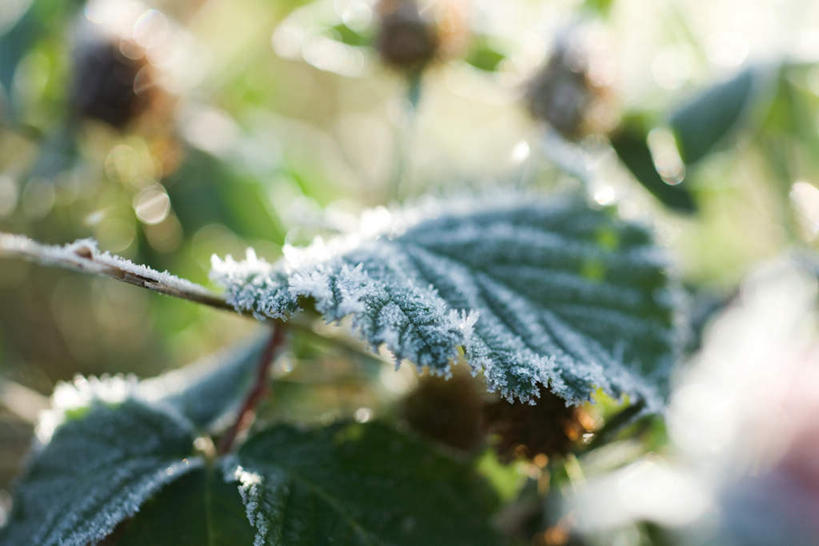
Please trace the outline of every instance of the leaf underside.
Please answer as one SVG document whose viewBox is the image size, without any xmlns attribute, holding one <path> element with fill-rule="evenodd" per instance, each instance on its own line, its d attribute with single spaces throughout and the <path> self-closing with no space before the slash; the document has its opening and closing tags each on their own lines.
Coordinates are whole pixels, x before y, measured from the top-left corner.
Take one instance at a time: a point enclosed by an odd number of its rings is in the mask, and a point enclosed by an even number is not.
<svg viewBox="0 0 819 546">
<path fill-rule="evenodd" d="M 617 219 L 611 211 L 594 209 L 579 200 L 544 201 L 532 196 L 431 205 L 394 214 L 390 225 L 379 235 L 350 243 L 350 239 L 315 244 L 272 266 L 250 254 L 245 262 L 214 260 L 213 279 L 225 286 L 229 303 L 260 317 L 287 318 L 298 311 L 306 299 L 330 322 L 352 315 L 354 329 L 375 348 L 384 345 L 400 360 L 405 359 L 439 374 L 446 374 L 462 348 L 472 369 L 484 372 L 489 386 L 509 399 L 534 400 L 542 384 L 571 404 L 588 400 L 597 386 L 614 396 L 625 394 L 644 401 L 649 411 L 661 408 L 669 370 L 677 348 L 672 289 L 663 258 L 645 228 Z M 333 250 L 319 255 L 324 246 Z"/>
</svg>

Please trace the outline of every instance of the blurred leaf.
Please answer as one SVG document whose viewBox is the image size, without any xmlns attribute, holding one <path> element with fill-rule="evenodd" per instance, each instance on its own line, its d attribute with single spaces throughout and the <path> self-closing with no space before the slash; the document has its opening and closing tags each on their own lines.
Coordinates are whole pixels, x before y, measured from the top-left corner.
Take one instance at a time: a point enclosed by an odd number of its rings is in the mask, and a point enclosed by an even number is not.
<svg viewBox="0 0 819 546">
<path fill-rule="evenodd" d="M 13 81 L 17 67 L 35 40 L 41 29 L 34 12 L 33 1 L 19 19 L 0 36 L 0 85 L 5 93 L 8 107 L 7 117 L 14 119 L 16 116 L 13 89 Z"/>
<path fill-rule="evenodd" d="M 592 12 L 602 16 L 606 16 L 610 13 L 613 6 L 616 0 L 584 0 L 583 5 L 584 8 Z"/>
<path fill-rule="evenodd" d="M 420 544 L 474 545 L 499 543 L 488 521 L 497 501 L 488 486 L 468 466 L 433 451 L 426 444 L 397 432 L 383 424 L 339 424 L 323 428 L 304 431 L 288 426 L 279 426 L 257 434 L 241 448 L 233 468 L 251 522 L 256 530 L 255 545 L 285 544 L 292 546 L 322 543 L 415 545 Z"/>
<path fill-rule="evenodd" d="M 51 180 L 61 173 L 65 172 L 75 165 L 79 156 L 76 127 L 72 123 L 68 122 L 62 124 L 48 134 L 40 144 L 36 158 L 23 183 L 32 179 L 40 179 Z"/>
<path fill-rule="evenodd" d="M 173 414 L 130 397 L 115 405 L 95 397 L 86 405 L 64 411 L 66 422 L 57 429 L 50 441 L 37 452 L 31 464 L 23 476 L 16 492 L 14 506 L 8 525 L 0 535 L 0 544 L 12 546 L 25 544 L 50 545 L 81 545 L 98 542 L 110 533 L 118 523 L 137 512 L 142 503 L 165 484 L 202 465 L 199 458 L 185 459 L 191 455 L 194 435 L 190 425 Z"/>
<path fill-rule="evenodd" d="M 669 123 L 677 139 L 681 157 L 688 166 L 695 163 L 711 152 L 727 135 L 737 128 L 745 121 L 751 100 L 754 94 L 755 86 L 759 84 L 760 74 L 750 66 L 730 79 L 716 84 L 698 93 L 670 114 Z"/>
<path fill-rule="evenodd" d="M 250 239 L 260 239 L 279 242 L 283 241 L 285 231 L 272 212 L 268 202 L 269 198 L 264 183 L 253 176 L 242 172 L 229 162 L 199 150 L 190 148 L 183 164 L 179 169 L 163 181 L 166 187 L 175 211 L 185 231 L 192 232 L 208 224 L 222 224 L 241 236 Z"/>
<path fill-rule="evenodd" d="M 696 204 L 689 190 L 689 185 L 687 180 L 675 185 L 667 184 L 657 171 L 647 141 L 647 134 L 640 126 L 626 123 L 610 135 L 610 142 L 620 160 L 631 172 L 637 181 L 641 183 L 651 194 L 665 205 L 679 212 L 692 213 L 696 211 Z"/>
<path fill-rule="evenodd" d="M 330 28 L 330 33 L 339 41 L 345 44 L 353 46 L 370 46 L 372 43 L 372 36 L 366 34 L 355 30 L 343 23 L 338 23 Z"/>
<path fill-rule="evenodd" d="M 140 392 L 147 398 L 170 404 L 200 429 L 210 429 L 225 415 L 230 414 L 249 387 L 255 374 L 268 337 L 266 333 L 238 346 L 208 357 L 200 362 L 140 383 Z"/>
<path fill-rule="evenodd" d="M 120 546 L 134 545 L 169 546 L 197 546 L 201 545 L 218 546 L 253 545 L 253 530 L 249 524 L 246 512 L 235 484 L 228 483 L 218 467 L 209 466 L 205 468 L 197 468 L 164 488 L 156 497 L 145 503 L 134 518 L 123 523 L 106 542 Z"/>
<path fill-rule="evenodd" d="M 690 330 L 690 334 L 686 350 L 686 354 L 692 354 L 701 348 L 704 332 L 710 321 L 735 300 L 737 293 L 727 293 L 708 287 L 688 284 L 684 287 L 688 297 L 688 310 L 686 314 Z"/>
<path fill-rule="evenodd" d="M 462 349 L 474 370 L 484 372 L 490 388 L 509 398 L 534 399 L 542 385 L 572 404 L 587 400 L 598 385 L 616 397 L 624 393 L 644 401 L 652 412 L 662 406 L 668 370 L 675 357 L 678 335 L 674 328 L 673 286 L 666 275 L 665 260 L 645 228 L 618 219 L 608 211 L 594 210 L 581 201 L 557 199 L 550 203 L 532 194 L 432 201 L 420 208 L 393 212 L 378 232 L 364 222 L 368 234 L 324 243 L 318 240 L 312 248 L 291 251 L 291 261 L 271 266 L 251 255 L 246 262 L 214 262 L 213 279 L 226 287 L 227 300 L 239 310 L 273 318 L 287 317 L 297 312 L 304 301 L 312 301 L 327 321 L 338 321 L 351 314 L 353 327 L 374 349 L 384 344 L 399 361 L 404 359 L 443 375 Z"/>
<path fill-rule="evenodd" d="M 479 35 L 474 37 L 469 50 L 466 56 L 465 61 L 474 67 L 484 71 L 493 72 L 497 70 L 501 62 L 506 59 L 506 55 L 493 45 L 487 37 Z"/>
<path fill-rule="evenodd" d="M 17 116 L 13 93 L 13 82 L 17 68 L 24 57 L 42 37 L 51 32 L 62 32 L 64 28 L 66 19 L 71 16 L 84 3 L 78 0 L 33 0 L 19 19 L 0 36 L 0 84 L 7 95 L 8 115 L 10 119 L 15 120 Z"/>
</svg>

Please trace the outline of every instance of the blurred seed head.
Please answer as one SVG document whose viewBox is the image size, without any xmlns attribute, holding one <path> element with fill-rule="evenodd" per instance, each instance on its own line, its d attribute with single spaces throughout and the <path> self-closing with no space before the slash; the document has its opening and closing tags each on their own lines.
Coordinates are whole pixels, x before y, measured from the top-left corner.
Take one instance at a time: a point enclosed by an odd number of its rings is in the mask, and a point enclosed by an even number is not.
<svg viewBox="0 0 819 546">
<path fill-rule="evenodd" d="M 536 404 L 511 403 L 501 399 L 486 405 L 483 412 L 486 431 L 494 437 L 490 442 L 501 460 L 510 461 L 516 458 L 524 458 L 532 460 L 546 460 L 550 457 L 564 455 L 582 438 L 583 434 L 591 431 L 594 421 L 581 407 L 567 407 L 565 401 L 543 388 Z"/>
<path fill-rule="evenodd" d="M 455 368 L 453 377 L 449 380 L 435 376 L 423 377 L 416 388 L 403 400 L 400 410 L 402 416 L 414 431 L 426 437 L 453 448 L 463 451 L 471 451 L 482 445 L 484 436 L 481 423 L 484 389 L 479 386 L 478 381 L 460 367 Z"/>
<path fill-rule="evenodd" d="M 440 44 L 434 19 L 428 15 L 428 11 L 422 12 L 416 0 L 381 0 L 377 7 L 379 21 L 376 42 L 376 48 L 384 63 L 395 68 L 405 70 L 420 70 L 436 56 Z"/>
<path fill-rule="evenodd" d="M 152 68 L 141 47 L 131 41 L 101 35 L 78 44 L 73 53 L 74 65 L 70 96 L 73 110 L 80 117 L 104 122 L 116 128 L 122 128 L 149 108 L 155 93 L 154 89 Z"/>
<path fill-rule="evenodd" d="M 576 140 L 588 135 L 605 133 L 615 125 L 613 93 L 610 83 L 610 68 L 601 47 L 602 38 L 591 31 L 570 27 L 556 38 L 552 52 L 541 69 L 528 81 L 525 94 L 526 105 L 532 117 L 548 124 L 567 139 Z"/>
</svg>

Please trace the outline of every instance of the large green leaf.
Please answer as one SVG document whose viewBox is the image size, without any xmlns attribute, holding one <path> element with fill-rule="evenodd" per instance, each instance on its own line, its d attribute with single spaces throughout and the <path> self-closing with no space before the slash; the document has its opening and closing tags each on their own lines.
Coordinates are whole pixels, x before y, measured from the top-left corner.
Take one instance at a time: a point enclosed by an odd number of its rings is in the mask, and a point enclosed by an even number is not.
<svg viewBox="0 0 819 546">
<path fill-rule="evenodd" d="M 283 545 L 292 546 L 336 543 L 345 545 L 499 544 L 488 522 L 495 499 L 488 486 L 465 465 L 433 451 L 425 444 L 378 423 L 366 424 L 343 424 L 305 431 L 286 426 L 275 427 L 252 438 L 240 449 L 232 470 L 238 482 L 249 520 L 256 531 L 255 545 Z"/>
<path fill-rule="evenodd" d="M 197 429 L 211 429 L 218 419 L 231 411 L 247 388 L 255 371 L 267 336 L 259 336 L 233 349 L 215 355 L 192 367 L 138 383 L 134 379 L 112 378 L 103 380 L 78 378 L 74 383 L 58 385 L 54 397 L 55 407 L 46 414 L 39 426 L 42 445 L 36 449 L 30 466 L 21 480 L 15 496 L 14 510 L 8 527 L 0 537 L 0 544 L 84 544 L 97 541 L 108 535 L 120 522 L 134 515 L 143 503 L 166 484 L 203 465 L 202 459 L 194 454 L 194 439 Z"/>
<path fill-rule="evenodd" d="M 203 464 L 200 458 L 190 457 L 193 450 L 193 432 L 190 424 L 175 414 L 131 398 L 116 403 L 95 398 L 87 405 L 74 408 L 63 416 L 67 421 L 60 425 L 49 440 L 35 455 L 16 492 L 13 510 L 8 525 L 0 535 L 0 544 L 12 546 L 27 544 L 68 546 L 95 543 L 107 536 L 119 522 L 136 513 L 143 502 L 166 484 Z"/>
<path fill-rule="evenodd" d="M 572 404 L 588 399 L 597 386 L 616 396 L 626 393 L 645 402 L 650 411 L 661 407 L 669 367 L 674 359 L 677 342 L 671 285 L 666 274 L 664 257 L 653 244 L 650 233 L 643 227 L 617 219 L 611 211 L 595 209 L 578 200 L 545 200 L 534 196 L 507 196 L 479 200 L 450 200 L 392 213 L 383 209 L 363 214 L 362 231 L 305 249 L 285 248 L 285 260 L 272 266 L 250 254 L 245 262 L 214 259 L 213 278 L 226 287 L 228 301 L 238 309 L 263 317 L 288 318 L 308 299 L 327 320 L 336 321 L 352 314 L 354 328 L 374 347 L 384 345 L 397 356 L 441 374 L 449 374 L 449 365 L 462 348 L 472 368 L 485 372 L 489 386 L 509 398 L 532 400 L 543 385 Z"/>
<path fill-rule="evenodd" d="M 195 438 L 195 425 L 174 408 L 175 400 L 166 396 L 147 401 L 143 384 L 115 377 L 107 380 L 79 379 L 72 385 L 61 385 L 55 393 L 55 406 L 39 425 L 40 442 L 16 490 L 9 524 L 0 531 L 0 544 L 14 546 L 25 544 L 72 546 L 96 543 L 188 546 L 248 544 L 419 544 L 443 540 L 448 544 L 496 544 L 487 524 L 495 497 L 469 465 L 434 451 L 430 446 L 381 425 L 339 425 L 307 431 L 278 426 L 251 439 L 238 454 L 206 460 L 204 454 L 213 452 L 206 437 Z M 188 397 L 216 392 L 215 398 L 224 397 L 200 380 L 192 382 Z"/>
</svg>

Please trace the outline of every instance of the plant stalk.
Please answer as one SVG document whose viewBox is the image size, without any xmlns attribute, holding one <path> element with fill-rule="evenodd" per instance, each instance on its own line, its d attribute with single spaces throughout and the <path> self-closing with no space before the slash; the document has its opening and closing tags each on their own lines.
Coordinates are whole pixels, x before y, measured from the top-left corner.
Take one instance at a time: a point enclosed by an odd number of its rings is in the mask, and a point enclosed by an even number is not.
<svg viewBox="0 0 819 546">
<path fill-rule="evenodd" d="M 269 371 L 275 357 L 285 340 L 285 332 L 283 328 L 274 327 L 267 344 L 258 363 L 256 375 L 254 381 L 242 402 L 236 415 L 236 419 L 220 440 L 218 451 L 220 455 L 230 452 L 233 447 L 238 436 L 250 426 L 255 416 L 255 408 L 268 391 L 268 381 Z"/>
</svg>

